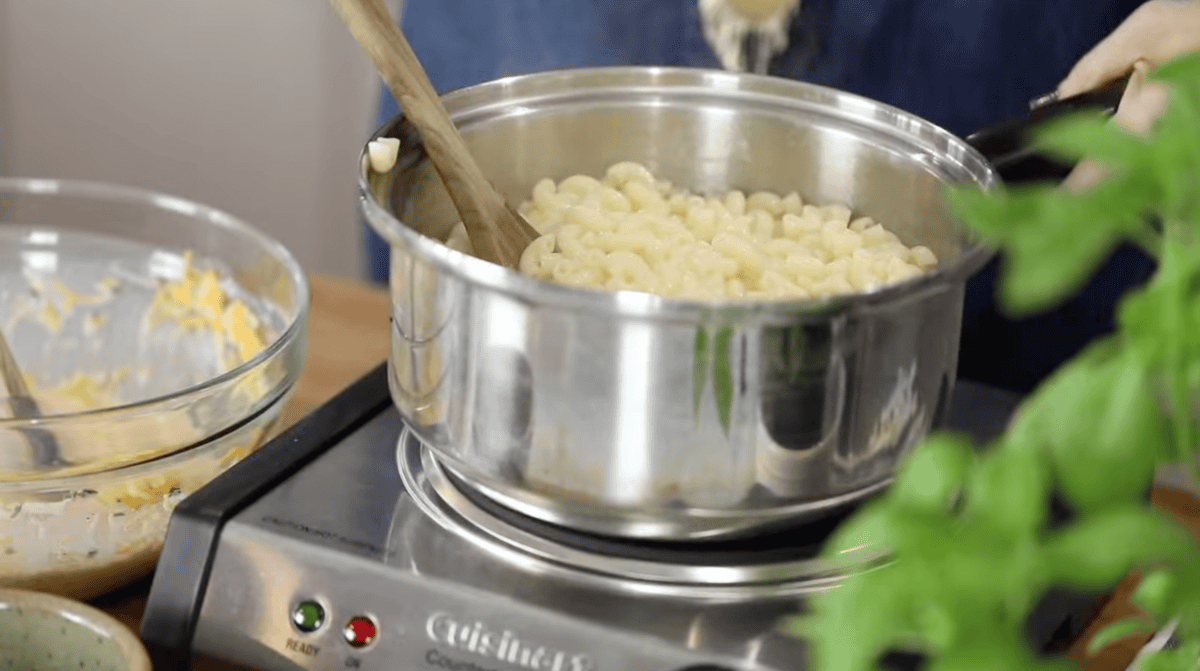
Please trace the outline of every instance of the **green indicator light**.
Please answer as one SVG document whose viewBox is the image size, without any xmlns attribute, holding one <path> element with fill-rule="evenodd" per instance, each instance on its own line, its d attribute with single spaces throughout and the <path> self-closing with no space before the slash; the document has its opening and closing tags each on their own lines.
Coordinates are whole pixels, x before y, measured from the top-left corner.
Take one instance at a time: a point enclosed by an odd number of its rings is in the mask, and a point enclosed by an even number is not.
<svg viewBox="0 0 1200 671">
<path fill-rule="evenodd" d="M 321 627 L 325 621 L 325 612 L 322 606 L 316 602 L 306 601 L 297 605 L 292 615 L 292 619 L 294 624 L 301 632 L 308 633 L 315 631 Z"/>
</svg>

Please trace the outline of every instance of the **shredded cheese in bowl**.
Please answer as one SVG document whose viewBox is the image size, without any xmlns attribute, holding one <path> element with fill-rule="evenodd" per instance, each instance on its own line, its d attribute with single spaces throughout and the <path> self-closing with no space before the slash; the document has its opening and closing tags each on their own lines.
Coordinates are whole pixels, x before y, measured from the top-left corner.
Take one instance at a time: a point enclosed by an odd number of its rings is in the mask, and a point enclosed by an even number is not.
<svg viewBox="0 0 1200 671">
<path fill-rule="evenodd" d="M 0 586 L 30 588 L 86 599 L 123 584 L 150 569 L 160 547 L 170 515 L 179 501 L 264 443 L 293 387 L 303 361 L 303 330 L 292 327 L 307 316 L 307 286 L 290 288 L 304 306 L 283 307 L 274 298 L 275 285 L 247 283 L 219 258 L 78 232 L 50 234 L 42 228 L 2 225 L 0 229 L 0 322 L 44 416 L 36 423 L 56 438 L 67 466 L 49 469 L 33 462 L 23 430 L 29 423 L 0 415 Z"/>
<path fill-rule="evenodd" d="M 57 477 L 93 472 L 145 460 L 198 442 L 245 416 L 268 391 L 269 381 L 259 372 L 252 372 L 223 395 L 219 410 L 216 403 L 205 404 L 206 412 L 196 412 L 196 408 L 176 408 L 177 411 L 116 413 L 94 419 L 87 414 L 139 403 L 153 389 L 162 389 L 154 380 L 166 377 L 181 386 L 232 370 L 256 357 L 266 347 L 268 334 L 262 321 L 247 305 L 246 300 L 230 293 L 215 268 L 196 269 L 191 251 L 183 253 L 180 277 L 159 283 L 156 289 L 130 301 L 150 303 L 142 315 L 138 343 L 129 343 L 136 353 L 111 369 L 105 357 L 78 354 L 79 348 L 64 346 L 77 340 L 63 325 L 76 323 L 74 311 L 86 305 L 91 311 L 84 324 L 85 340 L 97 345 L 105 336 L 104 326 L 113 316 L 100 310 L 109 306 L 116 315 L 129 311 L 113 305 L 122 284 L 109 276 L 96 284 L 107 291 L 87 296 L 73 292 L 60 278 L 40 278 L 29 285 L 40 288 L 8 324 L 16 325 L 22 317 L 32 317 L 44 330 L 42 348 L 51 354 L 74 359 L 82 369 L 66 370 L 65 378 L 51 383 L 39 376 L 37 367 L 25 369 L 28 385 L 70 465 L 53 473 Z M 24 480 L 32 477 L 22 446 L 24 439 L 17 431 L 0 432 L 0 482 Z M 186 359 L 169 356 L 175 347 L 162 347 L 173 340 L 197 344 Z M 44 289 L 53 285 L 58 300 L 51 300 Z"/>
</svg>

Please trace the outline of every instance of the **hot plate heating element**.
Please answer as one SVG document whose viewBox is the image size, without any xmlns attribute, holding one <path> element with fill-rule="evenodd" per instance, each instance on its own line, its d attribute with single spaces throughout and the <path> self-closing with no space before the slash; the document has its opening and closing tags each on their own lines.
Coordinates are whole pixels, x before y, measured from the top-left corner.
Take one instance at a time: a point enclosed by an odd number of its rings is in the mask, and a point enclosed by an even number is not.
<svg viewBox="0 0 1200 671">
<path fill-rule="evenodd" d="M 687 543 L 629 543 L 567 531 L 508 511 L 457 483 L 405 429 L 389 398 L 385 366 L 381 366 L 297 425 L 181 504 L 174 513 L 141 628 L 159 669 L 189 669 L 193 650 L 258 670 L 363 669 L 454 671 L 640 671 L 804 669 L 804 644 L 774 631 L 780 618 L 802 612 L 804 595 L 836 583 L 836 569 L 813 558 L 839 520 L 830 519 L 753 540 L 708 542 L 702 552 Z M 949 424 L 983 439 L 999 431 L 1017 399 L 1001 392 L 960 382 Z M 1073 639 L 1100 599 L 1061 596 L 1046 600 L 1030 630 L 1043 647 Z M 895 666 L 912 666 L 912 659 L 896 659 Z"/>
</svg>

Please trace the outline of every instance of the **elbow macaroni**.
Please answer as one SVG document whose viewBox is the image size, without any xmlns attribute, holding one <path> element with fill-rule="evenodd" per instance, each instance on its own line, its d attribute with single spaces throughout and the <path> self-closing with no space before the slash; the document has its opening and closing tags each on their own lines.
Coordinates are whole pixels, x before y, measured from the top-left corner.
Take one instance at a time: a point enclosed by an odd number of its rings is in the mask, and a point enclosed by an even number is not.
<svg viewBox="0 0 1200 671">
<path fill-rule="evenodd" d="M 644 165 L 623 161 L 610 167 L 602 180 L 578 174 L 558 182 L 544 178 L 534 187 L 531 199 L 518 210 L 541 235 L 523 252 L 519 271 L 539 279 L 582 288 L 642 291 L 676 298 L 713 300 L 731 298 L 773 299 L 818 297 L 872 291 L 891 283 L 907 280 L 937 266 L 937 257 L 925 246 L 907 247 L 893 234 L 868 217 L 854 218 L 847 206 L 804 204 L 798 194 L 730 192 L 719 198 L 698 196 L 656 179 Z M 450 247 L 471 253 L 465 230 L 459 223 L 446 242 Z"/>
</svg>

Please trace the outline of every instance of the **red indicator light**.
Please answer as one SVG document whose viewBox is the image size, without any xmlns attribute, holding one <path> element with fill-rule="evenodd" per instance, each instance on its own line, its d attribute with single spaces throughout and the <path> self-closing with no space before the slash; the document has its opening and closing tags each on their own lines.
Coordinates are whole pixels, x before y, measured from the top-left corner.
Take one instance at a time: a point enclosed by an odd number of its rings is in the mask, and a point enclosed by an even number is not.
<svg viewBox="0 0 1200 671">
<path fill-rule="evenodd" d="M 344 629 L 344 636 L 347 643 L 353 647 L 357 648 L 361 648 L 371 644 L 378 637 L 378 629 L 374 622 L 369 618 L 365 616 L 357 616 L 350 619 L 347 623 Z"/>
</svg>

